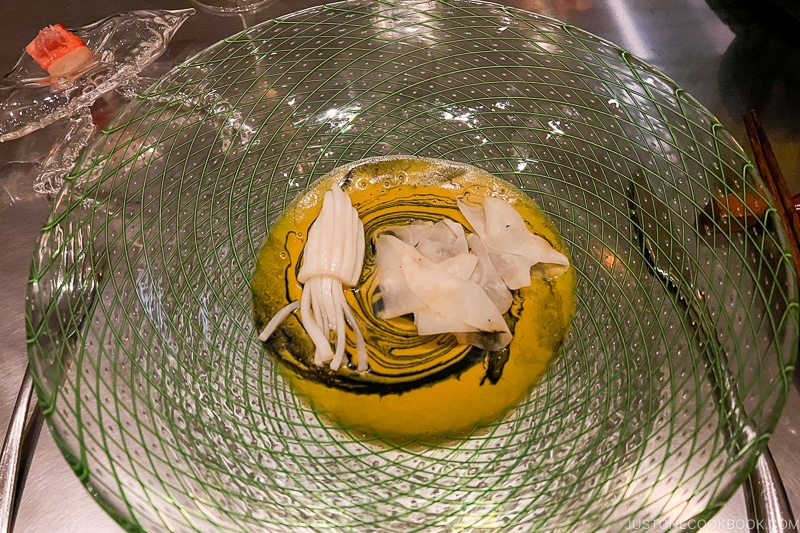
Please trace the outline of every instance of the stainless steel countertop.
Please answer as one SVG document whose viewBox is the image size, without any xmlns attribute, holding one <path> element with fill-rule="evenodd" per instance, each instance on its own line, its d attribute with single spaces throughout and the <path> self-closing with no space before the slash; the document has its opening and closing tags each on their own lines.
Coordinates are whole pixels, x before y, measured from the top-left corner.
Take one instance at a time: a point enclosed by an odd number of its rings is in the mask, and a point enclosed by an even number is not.
<svg viewBox="0 0 800 533">
<path fill-rule="evenodd" d="M 620 45 L 660 69 L 707 107 L 745 147 L 746 143 L 742 115 L 754 107 L 760 114 L 793 193 L 800 191 L 800 37 L 800 24 L 788 16 L 765 7 L 769 0 L 584 0 L 506 0 L 500 3 L 534 11 L 566 21 Z M 50 207 L 49 200 L 32 192 L 28 162 L 42 156 L 45 143 L 26 138 L 0 144 L 0 329 L 0 428 L 5 431 L 27 359 L 23 312 L 27 278 L 35 242 Z M 44 430 L 35 455 L 20 510 L 17 526 L 19 532 L 119 532 L 123 531 L 95 503 L 59 453 L 49 433 Z M 117 12 L 134 9 L 198 7 L 188 0 L 8 0 L 0 3 L 0 13 L 6 44 L 0 51 L 0 72 L 9 71 L 27 42 L 45 25 L 61 22 L 68 27 L 81 26 Z M 157 75 L 197 51 L 251 24 L 323 2 L 307 0 L 277 0 L 255 15 L 222 17 L 200 10 L 181 28 L 164 56 L 147 73 Z M 796 379 L 782 417 L 770 444 L 795 512 L 800 512 L 800 398 Z M 740 490 L 702 532 L 749 532 L 744 501 Z M 749 4 L 760 6 L 756 15 L 745 16 Z"/>
</svg>

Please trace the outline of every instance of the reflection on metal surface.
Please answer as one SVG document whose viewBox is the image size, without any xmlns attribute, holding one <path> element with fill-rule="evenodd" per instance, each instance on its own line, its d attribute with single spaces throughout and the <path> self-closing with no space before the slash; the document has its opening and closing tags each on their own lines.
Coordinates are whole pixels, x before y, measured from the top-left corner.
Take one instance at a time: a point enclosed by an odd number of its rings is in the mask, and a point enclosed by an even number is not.
<svg viewBox="0 0 800 533">
<path fill-rule="evenodd" d="M 608 0 L 608 7 L 623 37 L 623 42 L 619 43 L 637 56 L 644 59 L 652 59 L 652 53 L 642 39 L 639 26 L 632 16 L 631 13 L 630 3 L 623 0 Z"/>
</svg>

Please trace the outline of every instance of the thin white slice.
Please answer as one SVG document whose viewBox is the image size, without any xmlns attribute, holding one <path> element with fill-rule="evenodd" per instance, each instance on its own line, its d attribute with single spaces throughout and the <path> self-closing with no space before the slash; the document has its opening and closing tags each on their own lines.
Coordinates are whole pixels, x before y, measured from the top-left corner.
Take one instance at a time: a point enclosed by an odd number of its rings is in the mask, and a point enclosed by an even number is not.
<svg viewBox="0 0 800 533">
<path fill-rule="evenodd" d="M 441 268 L 447 272 L 462 279 L 467 280 L 471 279 L 479 260 L 479 259 L 476 255 L 468 253 L 463 253 L 444 260 L 438 263 Z"/>
<path fill-rule="evenodd" d="M 437 263 L 454 256 L 467 253 L 469 250 L 463 227 L 459 224 L 449 219 L 444 219 L 435 223 L 427 234 L 422 237 L 416 245 L 416 249 L 424 256 L 432 260 Z"/>
<path fill-rule="evenodd" d="M 413 223 L 400 226 L 393 226 L 385 229 L 384 232 L 393 234 L 394 235 L 403 242 L 412 246 L 416 246 L 421 239 L 423 239 L 426 234 L 430 232 L 434 225 L 433 221 L 414 221 Z"/>
<path fill-rule="evenodd" d="M 524 256 L 488 251 L 493 265 L 508 289 L 514 290 L 531 285 L 531 267 L 536 263 L 529 258 Z"/>
<path fill-rule="evenodd" d="M 454 276 L 432 261 L 422 256 L 416 257 L 405 255 L 400 262 L 407 283 L 412 292 L 430 308 L 446 316 L 458 317 L 461 322 L 483 331 L 509 331 L 501 314 L 480 286 L 473 282 Z"/>
<path fill-rule="evenodd" d="M 474 255 L 478 260 L 476 266 L 470 279 L 480 285 L 501 313 L 505 313 L 511 306 L 513 302 L 513 297 L 502 278 L 498 273 L 490 257 L 487 249 L 478 235 L 474 233 L 467 236 L 467 240 L 471 250 Z"/>
<path fill-rule="evenodd" d="M 567 257 L 555 250 L 544 238 L 529 231 L 523 218 L 513 206 L 498 198 L 485 197 L 482 206 L 478 206 L 459 201 L 459 207 L 486 247 L 495 268 L 510 290 L 514 290 L 530 285 L 531 267 L 538 265 L 535 274 L 552 277 L 562 274 L 570 266 Z M 483 216 L 479 213 L 482 208 Z"/>
<path fill-rule="evenodd" d="M 553 275 L 562 274 L 569 266 L 569 261 L 565 256 L 553 248 L 548 241 L 530 231 L 521 215 L 513 206 L 498 198 L 486 197 L 483 204 L 486 218 L 486 230 L 487 236 L 483 239 L 487 246 L 495 251 L 518 255 L 528 258 L 535 263 L 543 263 L 553 265 Z"/>
<path fill-rule="evenodd" d="M 466 324 L 455 317 L 445 315 L 430 308 L 424 308 L 414 312 L 414 322 L 419 335 L 433 335 L 446 333 L 465 332 L 478 332 L 477 328 Z"/>
<path fill-rule="evenodd" d="M 401 241 L 400 239 L 389 233 L 383 233 L 377 236 L 375 243 L 376 261 L 376 274 L 383 306 L 378 311 L 379 318 L 388 319 L 412 313 L 426 306 L 410 289 L 407 284 L 401 266 L 402 258 L 406 255 L 412 255 L 419 256 L 414 247 Z"/>
<path fill-rule="evenodd" d="M 457 200 L 457 205 L 460 211 L 464 216 L 474 232 L 482 236 L 486 234 L 486 220 L 484 208 L 481 204 L 468 203 L 460 199 Z"/>
<path fill-rule="evenodd" d="M 485 332 L 457 332 L 455 335 L 459 343 L 475 346 L 490 351 L 497 351 L 503 349 L 511 343 L 513 334 L 502 332 L 489 333 Z"/>
</svg>

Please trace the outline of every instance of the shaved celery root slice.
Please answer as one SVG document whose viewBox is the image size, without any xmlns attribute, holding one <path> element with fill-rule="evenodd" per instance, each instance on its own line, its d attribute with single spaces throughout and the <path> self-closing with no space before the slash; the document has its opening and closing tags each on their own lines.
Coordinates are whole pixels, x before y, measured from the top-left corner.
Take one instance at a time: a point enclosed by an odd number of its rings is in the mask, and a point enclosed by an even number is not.
<svg viewBox="0 0 800 533">
<path fill-rule="evenodd" d="M 434 223 L 430 221 L 417 220 L 408 225 L 391 227 L 389 232 L 405 243 L 415 246 L 430 232 L 433 227 Z"/>
<path fill-rule="evenodd" d="M 467 240 L 471 250 L 474 253 L 478 260 L 477 264 L 470 279 L 479 284 L 501 312 L 506 312 L 511 306 L 513 302 L 513 296 L 503 280 L 497 272 L 492 262 L 488 251 L 479 236 L 473 233 L 467 236 Z"/>
<path fill-rule="evenodd" d="M 485 246 L 497 273 L 502 277 L 509 289 L 514 290 L 530 285 L 532 267 L 536 266 L 536 272 L 547 278 L 554 277 L 564 273 L 569 266 L 568 258 L 553 248 L 544 238 L 529 231 L 523 218 L 515 208 L 501 199 L 492 197 L 483 197 L 481 205 L 475 205 L 459 200 L 458 207 Z"/>
<path fill-rule="evenodd" d="M 378 282 L 382 305 L 377 316 L 386 319 L 412 314 L 419 335 L 454 333 L 459 342 L 493 350 L 502 349 L 511 342 L 512 335 L 503 317 L 513 303 L 512 291 L 531 285 L 532 276 L 550 278 L 564 273 L 569 266 L 569 260 L 542 237 L 531 232 L 520 213 L 503 199 L 483 196 L 475 203 L 457 200 L 458 207 L 474 231 L 467 236 L 462 225 L 447 217 L 435 223 L 428 221 L 385 229 L 376 239 L 376 261 Z"/>
<path fill-rule="evenodd" d="M 352 311 L 344 296 L 344 289 L 357 285 L 363 267 L 365 248 L 364 228 L 357 211 L 353 207 L 349 196 L 335 183 L 324 195 L 321 212 L 309 229 L 303 255 L 303 262 L 298 273 L 298 281 L 303 284 L 300 302 L 290 302 L 276 313 L 259 335 L 259 340 L 266 341 L 289 315 L 299 309 L 302 324 L 315 346 L 314 362 L 318 367 L 328 363 L 332 371 L 337 371 L 343 363 L 346 349 L 346 325 L 353 330 L 356 340 L 357 369 L 364 372 L 369 369 L 365 341 Z"/>
<path fill-rule="evenodd" d="M 444 314 L 430 308 L 424 308 L 415 312 L 414 317 L 419 335 L 433 335 L 445 333 L 456 333 L 479 332 L 478 328 L 471 326 L 456 318 Z"/>
<path fill-rule="evenodd" d="M 383 306 L 377 310 L 377 315 L 385 320 L 412 313 L 426 306 L 421 299 L 412 292 L 408 287 L 402 272 L 400 268 L 402 257 L 409 252 L 409 247 L 416 252 L 416 250 L 393 235 L 389 234 L 382 234 L 377 237 L 375 242 L 376 268 L 377 279 L 380 280 L 380 293 Z"/>
<path fill-rule="evenodd" d="M 416 245 L 416 249 L 424 256 L 438 262 L 461 254 L 465 254 L 469 252 L 463 226 L 449 219 L 444 219 L 435 223 L 427 234 Z"/>
<path fill-rule="evenodd" d="M 474 282 L 453 275 L 438 264 L 423 256 L 415 257 L 410 254 L 402 258 L 401 267 L 409 287 L 429 308 L 447 317 L 457 317 L 459 321 L 478 330 L 488 332 L 510 332 L 504 319 L 485 292 Z"/>
<path fill-rule="evenodd" d="M 464 239 L 464 252 L 448 257 L 437 263 L 424 255 L 421 250 L 388 233 L 382 233 L 376 238 L 375 245 L 377 264 L 377 276 L 380 281 L 380 292 L 383 305 L 378 309 L 377 315 L 384 320 L 410 314 L 429 307 L 409 286 L 407 279 L 408 273 L 403 270 L 403 259 L 409 256 L 418 261 L 426 261 L 426 265 L 435 265 L 439 277 L 447 279 L 454 277 L 463 280 L 470 279 L 479 260 L 476 256 L 468 253 Z M 436 257 L 443 254 L 433 253 Z M 458 295 L 451 295 L 447 297 L 458 297 Z M 444 323 L 440 319 L 436 322 Z"/>
</svg>

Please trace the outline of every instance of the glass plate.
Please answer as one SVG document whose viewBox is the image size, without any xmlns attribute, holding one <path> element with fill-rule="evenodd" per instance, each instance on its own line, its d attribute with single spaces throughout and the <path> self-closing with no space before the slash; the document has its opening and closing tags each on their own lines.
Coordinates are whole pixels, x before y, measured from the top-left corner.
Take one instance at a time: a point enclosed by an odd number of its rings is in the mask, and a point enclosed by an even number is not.
<svg viewBox="0 0 800 533">
<path fill-rule="evenodd" d="M 124 109 L 86 151 L 58 197 L 34 258 L 27 308 L 29 345 L 39 398 L 63 454 L 100 503 L 129 530 L 210 531 L 614 531 L 657 524 L 680 525 L 713 514 L 742 480 L 778 419 L 787 391 L 798 344 L 797 288 L 783 233 L 772 212 L 748 226 L 697 223 L 707 204 L 718 197 L 769 200 L 743 151 L 713 116 L 667 77 L 612 44 L 550 18 L 481 2 L 456 0 L 391 3 L 354 0 L 303 11 L 245 30 L 177 67 Z M 255 336 L 249 284 L 255 258 L 272 222 L 313 180 L 340 165 L 368 157 L 406 154 L 468 162 L 525 190 L 552 219 L 565 239 L 578 273 L 576 317 L 562 353 L 529 397 L 505 418 L 466 437 L 434 444 L 390 444 L 328 424 L 294 395 Z M 656 242 L 682 282 L 664 282 L 642 242 Z M 733 425 L 718 377 L 727 371 L 742 412 Z M 642 217 L 642 190 L 656 214 Z M 672 240 L 647 238 L 655 228 Z"/>
</svg>

